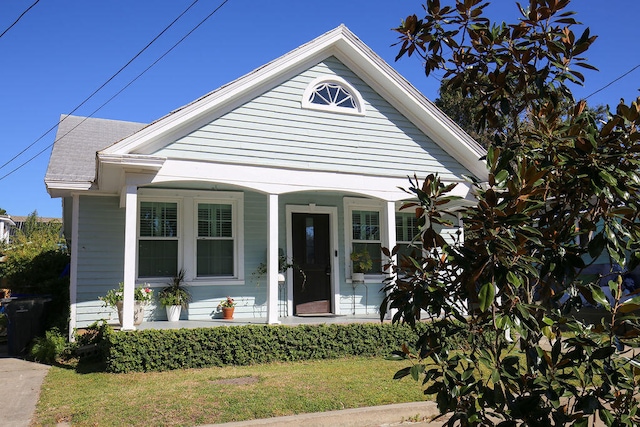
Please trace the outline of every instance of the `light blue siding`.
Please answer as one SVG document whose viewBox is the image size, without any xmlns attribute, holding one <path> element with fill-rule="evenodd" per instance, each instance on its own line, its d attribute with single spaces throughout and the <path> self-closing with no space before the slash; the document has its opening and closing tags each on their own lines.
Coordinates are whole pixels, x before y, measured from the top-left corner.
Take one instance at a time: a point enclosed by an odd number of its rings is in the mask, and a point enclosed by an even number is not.
<svg viewBox="0 0 640 427">
<path fill-rule="evenodd" d="M 420 175 L 437 172 L 445 179 L 458 179 L 469 172 L 410 122 L 338 60 L 332 57 L 320 63 L 290 80 L 277 86 L 242 106 L 154 153 L 165 157 L 314 170 L 403 177 L 416 173 Z M 343 77 L 360 92 L 365 101 L 366 116 L 360 116 L 301 108 L 302 95 L 307 85 L 317 77 L 333 75 Z"/>
<path fill-rule="evenodd" d="M 117 319 L 117 315 L 114 310 L 102 307 L 102 302 L 97 299 L 102 296 L 110 289 L 116 288 L 123 279 L 124 255 L 124 210 L 119 208 L 119 197 L 90 197 L 80 196 L 80 205 L 78 229 L 78 238 L 77 307 L 77 327 L 83 327 L 101 319 Z"/>
</svg>

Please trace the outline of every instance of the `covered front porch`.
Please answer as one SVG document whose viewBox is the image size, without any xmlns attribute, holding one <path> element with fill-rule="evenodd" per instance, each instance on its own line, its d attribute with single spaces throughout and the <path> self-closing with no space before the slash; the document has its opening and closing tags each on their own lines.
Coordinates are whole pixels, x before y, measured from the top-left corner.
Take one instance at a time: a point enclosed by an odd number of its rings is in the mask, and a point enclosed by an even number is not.
<svg viewBox="0 0 640 427">
<path fill-rule="evenodd" d="M 197 180 L 179 181 L 173 176 L 166 181 L 154 176 L 151 183 L 136 182 L 123 187 L 120 197 L 120 208 L 124 210 L 124 293 L 123 329 L 141 329 L 146 327 L 133 325 L 133 288 L 143 282 L 158 290 L 166 280 L 141 274 L 142 256 L 138 251 L 143 245 L 162 244 L 162 238 L 175 247 L 170 263 L 186 270 L 186 282 L 194 295 L 186 321 L 207 327 L 221 324 L 213 307 L 225 296 L 233 297 L 238 304 L 234 324 L 278 324 L 323 323 L 355 320 L 354 315 L 363 315 L 369 320 L 377 319 L 377 308 L 383 296 L 379 293 L 389 272 L 382 271 L 381 246 L 392 247 L 396 244 L 396 213 L 401 203 L 398 199 L 407 195 L 397 189 L 391 191 L 364 189 L 361 183 L 345 190 L 345 183 L 328 185 L 327 180 L 316 179 L 324 185 L 309 184 L 301 189 L 301 177 L 289 179 L 297 185 L 278 183 L 272 185 L 223 182 L 202 176 Z M 217 215 L 217 221 L 230 230 L 228 235 L 230 268 L 227 276 L 214 277 L 200 276 L 200 245 L 223 237 L 202 237 L 201 211 L 214 208 L 220 210 L 228 205 L 228 217 Z M 356 247 L 366 248 L 372 255 L 374 266 L 363 282 L 351 280 L 352 268 L 349 256 Z M 290 317 L 302 313 L 307 300 L 324 302 L 323 309 L 314 308 L 313 313 L 326 312 L 327 316 L 318 317 L 319 321 Z M 166 230 L 181 230 L 174 235 L 145 237 L 147 221 L 152 225 L 162 224 Z M 160 312 L 145 319 L 159 328 L 173 328 L 164 323 Z M 280 264 L 283 257 L 299 266 L 282 271 Z M 391 187 L 391 179 L 383 179 L 385 185 L 372 185 L 374 189 Z M 162 267 L 169 264 L 156 257 L 151 260 Z M 303 270 L 307 273 L 301 283 L 296 270 Z M 265 266 L 263 275 L 255 275 L 261 265 Z"/>
</svg>

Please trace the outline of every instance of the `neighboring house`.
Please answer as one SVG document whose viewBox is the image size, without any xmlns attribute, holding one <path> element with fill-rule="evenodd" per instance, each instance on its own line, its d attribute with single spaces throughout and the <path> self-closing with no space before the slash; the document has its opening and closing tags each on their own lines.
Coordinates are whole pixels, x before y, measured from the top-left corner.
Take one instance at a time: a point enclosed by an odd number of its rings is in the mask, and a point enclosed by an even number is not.
<svg viewBox="0 0 640 427">
<path fill-rule="evenodd" d="M 22 216 L 0 215 L 0 242 L 9 243 L 19 230 L 23 230 L 26 223 L 29 217 L 27 216 Z M 38 223 L 57 223 L 59 224 L 63 221 L 59 218 L 37 217 Z"/>
<path fill-rule="evenodd" d="M 19 229 L 24 231 L 25 225 L 29 218 L 29 216 L 10 216 L 11 220 L 15 223 L 10 232 L 10 236 L 15 236 Z M 43 217 L 37 216 L 36 219 L 37 223 L 42 224 L 48 224 L 52 223 L 59 224 L 62 222 L 61 218 L 49 217 Z"/>
<path fill-rule="evenodd" d="M 12 234 L 12 230 L 16 225 L 13 219 L 8 215 L 0 215 L 0 243 L 10 243 L 10 237 Z"/>
<path fill-rule="evenodd" d="M 398 188 L 408 185 L 407 176 L 437 173 L 447 182 L 459 183 L 454 192 L 463 198 L 471 196 L 464 175 L 487 179 L 482 148 L 343 25 L 148 125 L 136 123 L 65 116 L 59 127 L 45 180 L 50 196 L 63 198 L 64 231 L 71 244 L 71 327 L 82 327 L 112 314 L 97 299 L 122 281 L 126 284 L 123 329 L 133 329 L 133 287 L 143 282 L 160 287 L 183 268 L 194 299 L 185 318 L 196 321 L 217 317 L 217 304 L 227 295 L 237 300 L 236 318 L 263 318 L 275 324 L 281 316 L 304 314 L 349 315 L 375 313 L 383 297 L 380 291 L 384 277 L 380 248 L 406 244 L 416 230 L 415 214 L 398 209 L 408 194 Z M 367 249 L 376 259 L 364 286 L 352 283 L 351 249 Z M 278 287 L 278 254 L 284 254 L 306 272 L 306 283 L 296 269 L 287 270 L 285 285 Z M 164 319 L 164 310 L 146 310 L 147 320 Z M 254 274 L 262 262 L 267 264 L 267 274 L 261 277 Z"/>
</svg>

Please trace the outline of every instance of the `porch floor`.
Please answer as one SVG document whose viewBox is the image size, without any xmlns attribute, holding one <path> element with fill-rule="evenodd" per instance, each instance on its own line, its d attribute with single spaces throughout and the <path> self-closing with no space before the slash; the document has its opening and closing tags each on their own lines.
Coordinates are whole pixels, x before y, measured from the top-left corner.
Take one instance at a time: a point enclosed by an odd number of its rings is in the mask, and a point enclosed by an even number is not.
<svg viewBox="0 0 640 427">
<path fill-rule="evenodd" d="M 181 320 L 177 322 L 161 321 L 146 321 L 136 327 L 137 330 L 156 329 L 178 329 L 185 328 L 189 329 L 198 328 L 204 328 L 226 326 L 259 325 L 264 325 L 268 323 L 266 317 L 262 318 L 258 317 L 256 318 L 238 318 L 230 320 L 217 319 L 205 320 Z M 292 316 L 279 318 L 280 324 L 290 326 L 324 324 L 372 323 L 380 322 L 379 314 L 374 313 L 366 315 L 324 315 L 302 316 Z"/>
</svg>

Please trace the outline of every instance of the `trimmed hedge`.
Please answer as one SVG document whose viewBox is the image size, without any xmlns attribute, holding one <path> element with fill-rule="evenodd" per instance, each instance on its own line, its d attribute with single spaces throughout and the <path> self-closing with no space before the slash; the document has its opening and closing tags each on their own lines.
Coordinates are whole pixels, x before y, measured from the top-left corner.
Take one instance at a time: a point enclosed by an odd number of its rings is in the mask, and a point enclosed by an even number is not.
<svg viewBox="0 0 640 427">
<path fill-rule="evenodd" d="M 370 323 L 362 324 L 280 326 L 258 325 L 171 330 L 150 330 L 123 332 L 109 332 L 104 335 L 106 355 L 106 371 L 116 373 L 139 371 L 156 371 L 229 365 L 243 365 L 282 361 L 316 360 L 352 356 L 385 356 L 398 349 L 405 343 L 414 345 L 420 333 L 407 326 Z"/>
</svg>

